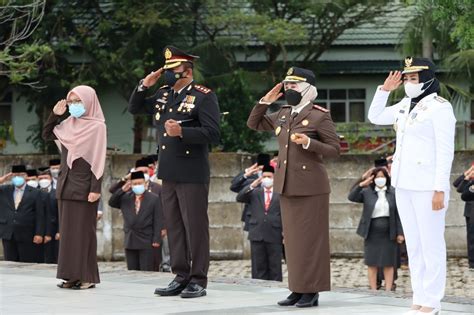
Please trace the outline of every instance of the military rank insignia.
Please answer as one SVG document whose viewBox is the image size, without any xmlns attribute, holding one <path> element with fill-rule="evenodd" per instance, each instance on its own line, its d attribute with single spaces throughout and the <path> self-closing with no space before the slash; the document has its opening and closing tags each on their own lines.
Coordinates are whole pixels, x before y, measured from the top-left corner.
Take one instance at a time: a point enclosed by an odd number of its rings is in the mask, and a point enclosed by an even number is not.
<svg viewBox="0 0 474 315">
<path fill-rule="evenodd" d="M 204 86 L 196 84 L 195 86 L 194 84 L 194 88 L 199 91 L 205 94 L 209 94 L 207 93 L 211 92 L 211 89 L 208 88 Z"/>
<path fill-rule="evenodd" d="M 317 109 L 323 112 L 328 113 L 329 111 L 329 110 L 325 108 L 315 104 L 313 106 L 314 109 Z"/>
</svg>

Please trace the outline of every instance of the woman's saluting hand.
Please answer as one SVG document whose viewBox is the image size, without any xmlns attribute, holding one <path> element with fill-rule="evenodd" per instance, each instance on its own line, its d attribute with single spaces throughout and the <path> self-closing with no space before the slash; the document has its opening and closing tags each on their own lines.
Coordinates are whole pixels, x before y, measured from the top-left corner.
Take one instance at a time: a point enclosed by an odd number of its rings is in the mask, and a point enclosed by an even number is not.
<svg viewBox="0 0 474 315">
<path fill-rule="evenodd" d="M 66 112 L 67 108 L 67 101 L 64 99 L 57 102 L 53 109 L 53 113 L 56 115 L 61 116 Z"/>
</svg>

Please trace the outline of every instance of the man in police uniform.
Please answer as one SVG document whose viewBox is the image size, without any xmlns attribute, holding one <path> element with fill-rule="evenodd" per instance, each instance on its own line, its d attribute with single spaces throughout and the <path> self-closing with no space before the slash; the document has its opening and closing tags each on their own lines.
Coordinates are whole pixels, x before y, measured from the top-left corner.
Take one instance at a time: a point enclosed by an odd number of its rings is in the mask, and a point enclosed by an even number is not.
<svg viewBox="0 0 474 315">
<path fill-rule="evenodd" d="M 260 100 L 253 109 L 246 124 L 253 130 L 274 131 L 279 143 L 278 163 L 275 172 L 274 191 L 280 194 L 280 199 L 289 287 L 292 293 L 284 300 L 277 303 L 282 306 L 312 307 L 318 305 L 319 292 L 330 290 L 329 213 L 329 200 L 330 188 L 328 176 L 322 158 L 338 157 L 340 152 L 339 139 L 335 130 L 335 126 L 327 109 L 312 104 L 317 96 L 314 73 L 310 70 L 294 67 L 289 69 L 283 83 L 279 83 Z M 268 106 L 276 101 L 284 94 L 280 92 L 284 83 L 286 104 L 280 110 L 271 114 L 266 114 Z"/>
<path fill-rule="evenodd" d="M 209 224 L 207 211 L 210 175 L 210 169 L 208 157 L 209 145 L 218 143 L 220 136 L 219 126 L 220 114 L 216 95 L 208 88 L 193 82 L 193 62 L 197 58 L 171 45 L 164 48 L 165 65 L 156 71 L 152 72 L 141 81 L 130 98 L 129 111 L 133 114 L 146 113 L 152 115 L 154 122 L 158 129 L 159 163 L 158 178 L 162 180 L 162 200 L 170 247 L 171 267 L 176 276 L 167 288 L 157 288 L 154 293 L 163 296 L 179 295 L 184 298 L 200 297 L 206 295 L 207 275 L 209 264 Z M 166 85 L 160 87 L 154 95 L 147 98 L 147 90 L 155 84 L 163 73 Z"/>
<path fill-rule="evenodd" d="M 435 65 L 428 59 L 407 57 L 403 72 L 397 71 L 390 73 L 383 85 L 378 87 L 368 113 L 368 117 L 371 122 L 378 125 L 388 125 L 393 124 L 396 131 L 396 146 L 391 173 L 393 185 L 396 189 L 396 200 L 404 231 L 410 265 L 411 280 L 413 292 L 413 308 L 405 314 L 438 314 L 441 307 L 440 302 L 444 295 L 446 276 L 446 249 L 444 236 L 446 211 L 448 207 L 450 185 L 449 181 L 454 152 L 455 117 L 450 103 L 437 95 L 439 91 L 439 83 L 435 76 Z M 400 102 L 390 107 L 386 107 L 390 92 L 398 88 L 402 83 L 403 78 L 406 96 Z"/>
</svg>

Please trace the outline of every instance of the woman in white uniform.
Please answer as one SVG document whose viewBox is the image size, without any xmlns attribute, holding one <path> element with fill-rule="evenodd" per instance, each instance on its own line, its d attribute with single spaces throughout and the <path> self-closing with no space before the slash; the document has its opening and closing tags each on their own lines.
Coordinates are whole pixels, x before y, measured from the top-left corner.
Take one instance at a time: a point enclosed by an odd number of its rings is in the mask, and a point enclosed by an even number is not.
<svg viewBox="0 0 474 315">
<path fill-rule="evenodd" d="M 434 72 L 436 66 L 428 59 L 407 57 L 403 72 L 397 71 L 390 73 L 383 85 L 378 87 L 369 110 L 368 119 L 373 123 L 379 125 L 393 125 L 396 132 L 396 148 L 392 168 L 392 184 L 396 189 L 396 201 L 404 232 L 410 264 L 411 281 L 413 293 L 412 309 L 405 314 L 413 315 L 434 314 L 439 315 L 446 282 L 446 248 L 444 236 L 446 211 L 448 206 L 451 168 L 454 155 L 454 138 L 456 121 L 451 104 L 446 100 L 437 95 L 440 89 Z M 386 107 L 390 92 L 398 88 L 403 82 L 406 95 L 400 102 L 392 106 Z"/>
</svg>

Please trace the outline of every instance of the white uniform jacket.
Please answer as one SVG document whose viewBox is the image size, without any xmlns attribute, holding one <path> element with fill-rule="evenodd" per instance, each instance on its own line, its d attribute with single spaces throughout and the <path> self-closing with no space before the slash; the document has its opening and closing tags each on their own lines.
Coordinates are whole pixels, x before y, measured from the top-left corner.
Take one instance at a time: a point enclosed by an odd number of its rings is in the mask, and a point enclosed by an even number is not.
<svg viewBox="0 0 474 315">
<path fill-rule="evenodd" d="M 396 147 L 391 172 L 393 186 L 397 188 L 419 191 L 450 191 L 450 177 L 451 167 L 454 155 L 454 145 L 455 125 L 456 121 L 451 104 L 446 100 L 440 97 L 435 92 L 421 99 L 409 114 L 410 98 L 405 98 L 395 105 L 386 107 L 387 102 L 390 92 L 383 91 L 379 85 L 375 94 L 368 113 L 368 119 L 373 123 L 379 125 L 388 125 L 393 124 L 396 131 Z"/>
</svg>

